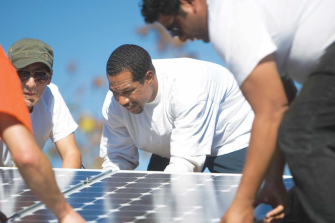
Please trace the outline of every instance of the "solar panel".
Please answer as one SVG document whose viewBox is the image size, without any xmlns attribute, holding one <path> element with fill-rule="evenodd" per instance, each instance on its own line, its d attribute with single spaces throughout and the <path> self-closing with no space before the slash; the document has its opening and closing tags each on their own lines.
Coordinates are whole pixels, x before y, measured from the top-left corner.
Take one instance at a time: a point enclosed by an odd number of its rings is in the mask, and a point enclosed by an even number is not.
<svg viewBox="0 0 335 223">
<path fill-rule="evenodd" d="M 219 222 L 221 217 L 232 202 L 242 175 L 232 174 L 182 173 L 145 172 L 135 171 L 113 171 L 73 170 L 55 169 L 56 180 L 67 200 L 72 207 L 89 222 L 134 222 L 139 223 L 144 222 L 148 223 L 175 222 Z M 58 222 L 55 217 L 32 193 L 26 186 L 17 169 L 0 169 L 0 182 L 1 186 L 0 209 L 6 216 L 10 218 L 9 222 Z M 255 210 L 255 217 L 261 220 L 270 209 L 267 205 L 262 205 Z M 290 177 L 283 180 L 287 188 L 293 187 L 293 181 Z"/>
</svg>

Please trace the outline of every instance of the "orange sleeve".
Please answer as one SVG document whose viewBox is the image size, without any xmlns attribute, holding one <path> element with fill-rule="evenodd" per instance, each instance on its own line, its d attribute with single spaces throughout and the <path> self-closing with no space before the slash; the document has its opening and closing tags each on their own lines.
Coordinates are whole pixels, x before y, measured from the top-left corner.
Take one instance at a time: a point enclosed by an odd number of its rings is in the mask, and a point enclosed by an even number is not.
<svg viewBox="0 0 335 223">
<path fill-rule="evenodd" d="M 0 113 L 6 113 L 13 116 L 32 132 L 31 122 L 28 109 L 24 101 L 24 97 L 22 91 L 21 84 L 15 69 L 6 55 L 0 44 Z M 2 135 L 0 131 L 0 136 Z"/>
</svg>

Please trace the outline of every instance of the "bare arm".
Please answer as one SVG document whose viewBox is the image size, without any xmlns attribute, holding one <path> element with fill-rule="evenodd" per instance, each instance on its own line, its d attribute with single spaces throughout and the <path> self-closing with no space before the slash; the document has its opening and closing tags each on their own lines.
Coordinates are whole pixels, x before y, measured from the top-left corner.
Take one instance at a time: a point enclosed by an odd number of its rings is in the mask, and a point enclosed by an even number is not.
<svg viewBox="0 0 335 223">
<path fill-rule="evenodd" d="M 283 175 L 285 165 L 285 161 L 284 156 L 281 150 L 277 147 L 276 151 L 272 160 L 265 179 L 265 183 L 263 188 L 259 193 L 256 200 L 255 205 L 256 206 L 261 203 L 265 203 L 271 205 L 274 209 L 267 213 L 266 218 L 265 217 L 266 222 L 270 222 L 274 219 L 280 219 L 285 217 L 284 211 L 288 204 L 288 198 L 287 194 L 286 189 L 281 178 L 277 177 Z M 285 77 L 281 79 L 286 95 L 289 104 L 291 104 L 295 98 L 297 94 L 297 90 L 292 79 L 286 78 Z"/>
<path fill-rule="evenodd" d="M 284 156 L 280 148 L 277 148 L 276 152 L 274 156 L 268 171 L 265 181 L 268 182 L 272 183 L 270 184 L 279 183 L 278 179 L 281 183 L 283 179 L 276 177 L 283 174 L 284 170 L 285 163 Z M 297 94 L 297 90 L 292 79 L 284 78 L 281 79 L 283 85 L 288 102 L 288 104 L 291 104 L 295 98 Z"/>
<path fill-rule="evenodd" d="M 274 175 L 275 177 L 283 174 L 284 170 L 285 162 L 283 154 L 279 148 L 278 147 L 271 163 L 270 167 L 265 180 L 271 180 Z M 288 103 L 289 104 L 291 104 L 295 98 L 297 94 L 297 90 L 292 79 L 284 78 L 281 79 L 284 88 Z M 281 182 L 281 179 L 277 178 L 273 179 L 276 180 L 280 180 Z"/>
<path fill-rule="evenodd" d="M 242 181 L 236 199 L 245 198 L 252 202 L 254 201 L 255 195 L 264 177 L 272 159 L 276 149 L 277 136 L 278 128 L 284 113 L 288 107 L 287 99 L 279 76 L 277 72 L 276 65 L 272 55 L 270 55 L 261 61 L 259 65 L 254 70 L 241 87 L 242 91 L 254 110 L 255 114 L 255 119 L 253 125 L 248 153 L 245 168 L 244 168 Z M 281 180 L 281 175 L 278 176 Z"/>
<path fill-rule="evenodd" d="M 16 119 L 12 116 L 6 114 L 0 113 L 0 130 L 2 133 L 2 137 L 4 141 L 8 146 L 12 156 L 22 176 L 35 195 L 53 212 L 60 222 L 85 222 L 71 207 L 66 201 L 56 184 L 55 177 L 50 164 L 46 157 L 38 147 L 31 133 Z"/>
<path fill-rule="evenodd" d="M 64 138 L 56 142 L 55 144 L 60 155 L 63 161 L 62 168 L 81 168 L 81 163 L 82 165 L 81 159 L 81 155 L 76 143 L 74 133 L 71 133 L 71 134 Z"/>
<path fill-rule="evenodd" d="M 251 222 L 253 219 L 253 204 L 255 200 L 256 194 L 266 174 L 276 150 L 277 134 L 279 125 L 282 119 L 284 113 L 288 107 L 288 102 L 279 76 L 277 72 L 276 64 L 274 60 L 273 55 L 269 55 L 260 62 L 241 86 L 241 90 L 251 105 L 255 113 L 255 119 L 252 128 L 251 137 L 246 162 L 244 167 L 242 180 L 233 203 L 223 218 L 222 222 L 234 222 L 237 216 L 241 219 L 235 222 Z M 249 211 L 245 214 L 237 213 L 241 208 Z M 282 174 L 271 176 L 281 180 Z"/>
</svg>

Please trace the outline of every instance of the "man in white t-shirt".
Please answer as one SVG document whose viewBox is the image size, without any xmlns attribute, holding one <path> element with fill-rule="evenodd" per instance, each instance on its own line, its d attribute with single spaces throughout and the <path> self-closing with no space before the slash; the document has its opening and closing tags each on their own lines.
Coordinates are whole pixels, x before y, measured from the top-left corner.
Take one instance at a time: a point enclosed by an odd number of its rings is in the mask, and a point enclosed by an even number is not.
<svg viewBox="0 0 335 223">
<path fill-rule="evenodd" d="M 34 139 L 28 109 L 24 101 L 24 97 L 22 92 L 19 78 L 16 71 L 0 45 L 0 81 L 0 109 L 0 139 L 7 144 L 12 156 L 16 163 L 21 175 L 26 183 L 26 185 L 22 184 L 8 185 L 8 176 L 0 178 L 5 181 L 0 180 L 1 185 L 6 184 L 10 187 L 0 191 L 0 197 L 1 201 L 0 208 L 0 222 L 7 222 L 7 217 L 1 212 L 4 207 L 8 210 L 12 208 L 12 210 L 17 209 L 15 202 L 6 202 L 5 197 L 8 197 L 8 190 L 15 190 L 22 185 L 26 188 L 29 187 L 39 200 L 44 203 L 49 210 L 56 216 L 59 222 L 66 223 L 66 222 L 73 223 L 86 222 L 67 202 L 57 185 L 50 163 L 45 155 L 38 146 Z M 5 173 L 1 169 L 1 174 Z"/>
<path fill-rule="evenodd" d="M 201 172 L 207 166 L 211 172 L 241 173 L 244 165 L 244 159 L 250 136 L 250 131 L 254 116 L 251 107 L 242 94 L 231 73 L 220 65 L 188 58 L 152 60 L 147 51 L 137 45 L 122 45 L 112 53 L 107 63 L 107 75 L 110 90 L 107 94 L 102 111 L 105 118 L 100 148 L 100 156 L 104 159 L 103 168 L 110 168 L 114 170 L 132 170 L 138 166 L 138 149 L 153 153 L 148 169 L 151 170 L 173 172 Z"/>
<path fill-rule="evenodd" d="M 267 221 L 283 215 L 283 207 L 286 203 L 285 192 L 281 179 L 284 163 L 283 152 L 288 163 L 295 181 L 297 195 L 305 212 L 305 216 L 300 219 L 304 222 L 334 222 L 335 190 L 333 190 L 335 170 L 334 133 L 335 133 L 334 107 L 335 49 L 335 23 L 334 16 L 335 0 L 233 0 L 143 0 L 142 13 L 148 23 L 157 21 L 183 41 L 196 38 L 207 42 L 211 41 L 217 53 L 221 56 L 228 68 L 234 75 L 241 89 L 255 112 L 255 121 L 248 155 L 240 187 L 233 203 L 221 222 L 253 222 L 253 207 L 258 189 L 268 170 L 267 178 L 262 197 L 276 207 L 268 216 Z M 293 79 L 303 85 L 302 91 L 289 108 L 289 101 L 283 88 L 289 92 L 291 88 L 281 84 L 279 75 Z M 278 143 L 280 150 L 276 150 L 278 132 Z"/>
<path fill-rule="evenodd" d="M 77 128 L 77 125 L 73 119 L 56 85 L 52 84 L 51 80 L 53 73 L 52 67 L 53 63 L 53 51 L 51 47 L 38 39 L 32 39 L 26 38 L 20 40 L 12 45 L 8 51 L 9 58 L 16 69 L 20 79 L 25 101 L 28 107 L 32 124 L 34 136 L 39 148 L 43 148 L 49 137 L 54 142 L 59 153 L 63 161 L 62 168 L 81 168 L 81 155 L 75 141 L 74 132 Z M 4 143 L 0 142 L 0 166 L 5 166 L 10 167 L 15 166 L 10 153 L 8 149 Z"/>
</svg>

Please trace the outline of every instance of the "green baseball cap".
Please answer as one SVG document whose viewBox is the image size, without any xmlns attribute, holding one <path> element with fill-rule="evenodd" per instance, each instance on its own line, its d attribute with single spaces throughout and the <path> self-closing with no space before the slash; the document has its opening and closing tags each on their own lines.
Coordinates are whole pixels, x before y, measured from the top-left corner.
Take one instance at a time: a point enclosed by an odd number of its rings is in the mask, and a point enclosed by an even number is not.
<svg viewBox="0 0 335 223">
<path fill-rule="evenodd" d="M 47 65 L 50 69 L 51 71 L 53 64 L 53 51 L 51 47 L 45 43 L 37 39 L 25 38 L 24 38 L 15 43 L 9 48 L 8 52 L 8 56 L 15 68 L 20 69 L 37 62 L 41 62 Z"/>
</svg>

